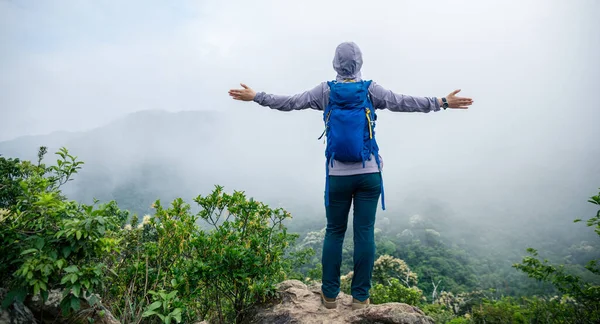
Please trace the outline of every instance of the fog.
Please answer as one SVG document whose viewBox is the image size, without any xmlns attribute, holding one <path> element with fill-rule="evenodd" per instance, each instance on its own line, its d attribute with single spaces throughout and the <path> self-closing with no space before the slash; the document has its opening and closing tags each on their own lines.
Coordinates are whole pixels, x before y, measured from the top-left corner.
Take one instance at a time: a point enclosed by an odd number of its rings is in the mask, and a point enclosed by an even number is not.
<svg viewBox="0 0 600 324">
<path fill-rule="evenodd" d="M 140 144 L 132 145 L 127 132 L 105 132 L 101 139 L 111 144 L 105 151 L 88 142 L 85 160 L 102 161 L 102 166 L 85 165 L 90 168 L 120 169 L 144 158 L 173 158 L 179 152 L 189 152 L 173 171 L 190 184 L 209 172 L 212 180 L 266 199 L 276 196 L 280 205 L 302 205 L 321 214 L 324 182 L 324 145 L 316 139 L 322 131 L 322 117 L 319 111 L 307 110 L 283 113 L 256 104 L 232 101 L 226 92 L 243 82 L 258 91 L 280 94 L 294 94 L 336 77 L 331 64 L 336 44 L 352 40 L 361 47 L 364 59 L 363 76 L 399 93 L 418 96 L 443 96 L 456 89 L 476 102 L 467 111 L 449 110 L 424 114 L 380 111 L 376 133 L 383 157 L 387 210 L 377 214 L 392 220 L 432 210 L 456 221 L 456 226 L 503 226 L 516 228 L 548 219 L 559 220 L 556 227 L 574 228 L 571 219 L 592 216 L 593 209 L 585 202 L 600 186 L 600 105 L 597 97 L 600 86 L 600 2 L 594 0 L 562 1 L 309 1 L 291 3 L 287 1 L 180 1 L 74 2 L 0 1 L 0 139 L 7 154 L 9 141 L 26 136 L 65 131 L 80 134 L 116 123 L 137 111 L 215 111 L 219 117 L 211 125 L 221 136 L 210 136 L 211 150 L 194 151 L 196 139 L 177 132 L 178 125 L 169 125 L 169 150 L 153 151 L 157 137 L 139 136 Z M 211 186 L 191 187 L 195 194 L 208 192 Z M 106 157 L 109 152 L 122 154 L 118 160 Z M 44 145 L 45 137 L 35 137 L 35 145 Z M 118 181 L 127 182 L 126 171 Z"/>
</svg>

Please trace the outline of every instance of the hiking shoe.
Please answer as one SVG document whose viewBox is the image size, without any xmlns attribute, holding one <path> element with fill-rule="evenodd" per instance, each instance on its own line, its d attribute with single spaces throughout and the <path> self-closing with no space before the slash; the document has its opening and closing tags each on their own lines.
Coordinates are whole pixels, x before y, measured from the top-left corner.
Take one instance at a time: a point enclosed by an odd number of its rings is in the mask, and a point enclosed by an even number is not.
<svg viewBox="0 0 600 324">
<path fill-rule="evenodd" d="M 368 307 L 369 303 L 370 305 L 370 300 L 369 298 L 362 302 L 354 298 L 353 297 L 352 310 L 362 309 Z"/>
<path fill-rule="evenodd" d="M 337 307 L 336 300 L 335 298 L 326 298 L 321 290 L 321 299 L 324 306 L 329 309 L 334 309 Z"/>
</svg>

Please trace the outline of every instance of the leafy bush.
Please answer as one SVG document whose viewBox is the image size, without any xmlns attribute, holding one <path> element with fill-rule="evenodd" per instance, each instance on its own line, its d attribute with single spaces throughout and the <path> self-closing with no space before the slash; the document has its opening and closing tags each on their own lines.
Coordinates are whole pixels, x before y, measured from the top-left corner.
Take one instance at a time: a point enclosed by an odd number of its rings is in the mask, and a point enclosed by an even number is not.
<svg viewBox="0 0 600 324">
<path fill-rule="evenodd" d="M 291 264 L 284 258 L 286 249 L 295 241 L 297 235 L 288 234 L 282 221 L 292 216 L 282 208 L 272 209 L 260 202 L 246 198 L 243 192 L 235 192 L 231 195 L 222 193 L 222 187 L 217 187 L 213 193 L 206 197 L 199 196 L 195 200 L 203 210 L 198 215 L 214 228 L 209 232 L 200 232 L 192 243 L 199 256 L 192 260 L 192 273 L 205 283 L 205 298 L 214 301 L 216 308 L 216 316 L 222 322 L 241 322 L 246 312 L 257 302 L 263 302 L 274 293 L 276 284 L 286 278 L 286 270 L 291 270 Z"/>
<path fill-rule="evenodd" d="M 415 305 L 420 304 L 424 299 L 422 292 L 417 286 L 418 280 L 417 275 L 411 271 L 407 264 L 403 260 L 387 255 L 382 255 L 375 261 L 374 265 L 372 278 L 373 284 L 370 294 L 371 301 L 375 304 L 390 302 L 400 302 Z M 353 272 L 349 272 L 348 274 L 341 277 L 341 291 L 350 294 Z"/>
<path fill-rule="evenodd" d="M 61 194 L 60 187 L 70 180 L 83 163 L 78 161 L 63 148 L 56 154 L 60 156 L 56 166 L 47 167 L 41 162 L 46 150 L 41 147 L 37 166 L 27 161 L 10 161 L 0 158 L 2 166 L 8 163 L 12 166 L 2 170 L 3 185 L 13 188 L 5 200 L 11 204 L 2 214 L 0 232 L 0 244 L 3 250 L 0 254 L 2 273 L 10 277 L 2 279 L 10 290 L 3 302 L 3 307 L 10 305 L 14 300 L 23 301 L 38 294 L 45 301 L 48 297 L 48 291 L 52 289 L 60 289 L 64 292 L 61 306 L 64 314 L 79 310 L 82 296 L 86 298 L 90 304 L 95 304 L 97 297 L 91 293 L 100 291 L 103 287 L 103 278 L 108 269 L 104 261 L 112 254 L 117 252 L 118 244 L 117 235 L 121 224 L 125 221 L 127 214 L 121 211 L 112 203 L 97 206 L 80 204 L 68 200 Z"/>
<path fill-rule="evenodd" d="M 143 317 L 160 318 L 162 322 L 172 321 L 168 315 L 175 311 L 172 317 L 175 321 L 182 321 L 181 318 L 192 319 L 202 314 L 203 308 L 198 301 L 201 291 L 197 287 L 196 278 L 190 277 L 190 258 L 198 257 L 190 243 L 199 230 L 196 221 L 197 217 L 189 213 L 190 207 L 180 199 L 172 201 L 171 208 L 164 209 L 158 200 L 153 206 L 156 211 L 154 215 L 146 215 L 139 224 L 137 216 L 132 217 L 131 223 L 126 225 L 121 233 L 120 253 L 111 267 L 113 275 L 106 278 L 110 283 L 109 288 L 104 294 L 104 299 L 110 306 L 112 312 L 124 323 L 139 322 Z M 172 310 L 166 304 L 171 302 L 175 305 Z M 159 311 L 155 308 L 158 302 L 163 310 Z M 175 310 L 182 307 L 180 311 Z"/>
<path fill-rule="evenodd" d="M 267 300 L 275 291 L 275 285 L 286 278 L 286 273 L 307 253 L 285 254 L 296 239 L 296 235 L 288 234 L 281 221 L 292 216 L 282 209 L 272 209 L 262 203 L 246 198 L 245 194 L 237 191 L 232 194 L 223 193 L 223 187 L 218 187 L 207 197 L 199 196 L 195 199 L 201 210 L 196 214 L 190 214 L 190 206 L 177 198 L 168 209 L 163 208 L 159 200 L 154 203 L 155 215 L 145 216 L 142 224 L 133 223 L 126 227 L 122 248 L 121 262 L 116 265 L 115 272 L 119 273 L 108 296 L 115 313 L 125 322 L 135 322 L 141 317 L 155 317 L 166 323 L 172 320 L 189 322 L 201 318 L 223 323 L 241 322 L 254 305 Z M 203 220 L 211 227 L 204 231 L 197 223 Z M 159 291 L 151 300 L 147 294 L 151 291 Z"/>
<path fill-rule="evenodd" d="M 175 308 L 172 307 L 174 303 L 176 303 L 180 300 L 176 297 L 177 291 L 173 291 L 167 294 L 164 290 L 157 292 L 150 290 L 149 292 L 153 297 L 154 302 L 147 307 L 146 306 L 146 311 L 142 315 L 143 317 L 147 317 L 155 315 L 160 318 L 161 321 L 167 324 L 170 324 L 172 320 L 176 321 L 179 324 L 182 320 L 182 308 L 179 307 Z"/>
<path fill-rule="evenodd" d="M 475 291 L 455 294 L 451 292 L 442 291 L 437 298 L 433 303 L 437 305 L 442 305 L 446 309 L 450 310 L 456 315 L 464 315 L 470 312 L 473 307 L 477 305 L 481 304 L 485 297 L 485 293 L 482 291 Z"/>
<path fill-rule="evenodd" d="M 421 310 L 428 316 L 432 317 L 436 323 L 447 323 L 456 317 L 455 313 L 452 310 L 441 304 L 426 304 L 421 307 Z"/>
<path fill-rule="evenodd" d="M 151 207 L 154 212 L 141 219 L 118 208 L 115 202 L 88 205 L 69 200 L 61 193 L 61 187 L 70 181 L 83 165 L 65 149 L 58 150 L 56 166 L 42 164 L 47 149 L 41 147 L 37 163 L 0 157 L 0 280 L 9 291 L 2 304 L 5 308 L 15 300 L 27 302 L 35 295 L 47 300 L 50 289 L 63 291 L 61 305 L 64 315 L 75 313 L 88 304 L 93 306 L 100 296 L 105 306 L 123 323 L 192 322 L 204 319 L 220 323 L 242 323 L 256 305 L 272 298 L 277 282 L 291 278 L 309 281 L 320 278 L 320 263 L 312 267 L 302 267 L 309 259 L 318 260 L 312 248 L 320 248 L 322 232 L 309 233 L 300 247 L 293 246 L 298 235 L 288 233 L 282 222 L 291 217 L 284 209 L 275 209 L 247 197 L 239 190 L 227 195 L 219 185 L 208 196 L 199 196 L 194 200 L 201 211 L 192 214 L 190 205 L 178 198 L 165 208 L 158 199 Z M 585 268 L 587 273 L 573 273 L 567 266 L 550 264 L 547 260 L 539 260 L 537 250 L 528 249 L 531 255 L 513 267 L 539 281 L 549 283 L 562 295 L 551 297 L 493 297 L 473 289 L 471 270 L 462 264 L 468 260 L 464 252 L 444 247 L 437 232 L 424 230 L 427 246 L 413 240 L 396 249 L 393 242 L 382 237 L 382 251 L 395 251 L 409 258 L 417 271 L 412 271 L 404 260 L 383 254 L 374 264 L 372 303 L 402 302 L 418 306 L 439 323 L 600 323 L 600 260 L 591 260 Z M 600 237 L 600 210 L 586 222 Z M 351 272 L 342 277 L 342 290 L 350 294 Z M 427 304 L 418 285 L 431 293 L 433 303 Z M 588 201 L 600 206 L 600 193 Z M 592 246 L 586 243 L 581 248 L 587 251 Z M 579 253 L 579 258 L 594 254 Z M 427 282 L 419 284 L 418 277 Z"/>
<path fill-rule="evenodd" d="M 532 322 L 545 323 L 595 323 L 594 319 L 587 316 L 584 311 L 573 299 L 566 296 L 561 297 L 556 296 L 552 297 L 523 297 L 522 302 L 529 311 L 531 315 Z"/>
<path fill-rule="evenodd" d="M 582 276 L 571 273 L 566 269 L 564 265 L 552 265 L 546 260 L 539 260 L 537 250 L 528 247 L 527 252 L 532 255 L 524 258 L 521 263 L 514 264 L 515 268 L 525 273 L 531 278 L 541 281 L 550 283 L 567 298 L 572 298 L 575 302 L 575 307 L 580 309 L 575 314 L 584 314 L 586 320 L 600 322 L 600 283 L 600 274 L 599 259 L 589 261 L 585 267 L 595 279 L 594 281 L 586 281 Z M 594 227 L 595 232 L 600 236 L 600 208 L 594 217 L 587 220 L 587 227 Z M 600 192 L 598 195 L 592 196 L 589 200 L 590 203 L 600 206 Z M 580 222 L 580 219 L 576 219 L 575 222 Z"/>
<path fill-rule="evenodd" d="M 471 314 L 473 323 L 530 323 L 531 315 L 530 311 L 513 298 L 511 297 L 505 297 L 497 301 L 485 300 L 478 306 L 474 307 Z"/>
<path fill-rule="evenodd" d="M 41 162 L 46 151 L 42 147 L 37 165 L 21 160 L 0 158 L 0 184 L 3 188 L 0 211 L 0 265 L 3 282 L 10 290 L 2 305 L 7 308 L 14 300 L 25 301 L 38 294 L 45 301 L 51 288 L 63 291 L 62 307 L 65 316 L 79 310 L 83 301 L 93 306 L 100 296 L 104 304 L 122 323 L 189 322 L 205 319 L 221 323 L 241 322 L 254 305 L 268 300 L 275 291 L 275 285 L 311 256 L 311 249 L 291 250 L 298 235 L 288 233 L 283 221 L 292 216 L 287 212 L 247 198 L 243 192 L 228 194 L 219 186 L 206 197 L 198 196 L 195 200 L 201 211 L 192 214 L 189 205 L 179 198 L 175 199 L 167 209 L 158 200 L 153 204 L 154 214 L 144 216 L 141 223 L 136 215 L 120 210 L 115 203 L 87 205 L 67 200 L 59 189 L 75 175 L 83 164 L 63 149 L 56 153 L 60 156 L 56 166 L 47 167 Z M 203 229 L 201 222 L 209 228 Z"/>
<path fill-rule="evenodd" d="M 382 255 L 374 262 L 373 271 L 373 281 L 379 283 L 389 283 L 391 278 L 396 278 L 408 287 L 415 286 L 418 282 L 418 278 L 417 274 L 411 271 L 407 264 L 403 260 L 387 255 Z"/>
<path fill-rule="evenodd" d="M 380 283 L 374 285 L 371 291 L 371 299 L 374 304 L 379 304 L 389 302 L 396 302 L 405 303 L 411 305 L 419 305 L 423 298 L 422 291 L 416 287 L 407 287 L 396 278 L 391 278 L 388 284 L 385 285 Z"/>
<path fill-rule="evenodd" d="M 0 157 L 0 209 L 6 210 L 10 207 L 16 204 L 16 201 L 22 190 L 19 184 L 19 180 L 23 175 L 23 169 L 20 167 L 21 163 L 19 159 L 6 158 Z"/>
</svg>

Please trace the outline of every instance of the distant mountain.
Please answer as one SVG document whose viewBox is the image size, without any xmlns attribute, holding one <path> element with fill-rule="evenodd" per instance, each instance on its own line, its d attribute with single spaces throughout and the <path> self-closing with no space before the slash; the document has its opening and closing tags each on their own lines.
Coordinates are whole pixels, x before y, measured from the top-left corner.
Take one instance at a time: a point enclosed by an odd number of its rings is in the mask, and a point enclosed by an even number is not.
<svg viewBox="0 0 600 324">
<path fill-rule="evenodd" d="M 0 154 L 9 156 L 34 157 L 36 148 L 44 144 L 52 152 L 62 146 L 66 146 L 71 151 L 80 156 L 89 156 L 99 152 L 119 154 L 120 158 L 135 156 L 139 158 L 139 153 L 145 156 L 154 156 L 158 150 L 169 150 L 173 141 L 182 141 L 189 138 L 208 138 L 210 133 L 219 129 L 213 126 L 219 117 L 219 113 L 206 111 L 170 113 L 163 111 L 141 111 L 129 115 L 110 124 L 85 132 L 58 132 L 47 135 L 27 136 L 21 137 L 14 140 L 0 143 Z"/>
<path fill-rule="evenodd" d="M 286 168 L 286 161 L 291 147 L 302 147 L 299 137 L 290 137 L 285 140 L 288 153 L 283 153 L 281 135 L 290 132 L 302 133 L 307 127 L 283 116 L 278 123 L 265 123 L 260 116 L 211 111 L 189 111 L 173 113 L 162 111 L 141 111 L 126 116 L 107 125 L 84 132 L 59 132 L 41 136 L 28 136 L 0 143 L 1 156 L 35 160 L 39 146 L 48 146 L 45 162 L 51 165 L 56 158 L 53 153 L 61 147 L 66 147 L 72 155 L 85 162 L 83 168 L 72 183 L 65 187 L 65 193 L 74 199 L 90 203 L 95 198 L 105 201 L 115 199 L 121 207 L 131 209 L 139 213 L 150 212 L 149 206 L 156 198 L 168 203 L 174 197 L 184 197 L 189 201 L 198 194 L 207 194 L 218 184 L 226 186 L 226 191 L 243 190 L 275 203 L 285 200 L 289 204 L 294 202 L 284 198 L 301 194 L 303 185 L 295 182 L 302 178 L 302 171 L 292 172 Z M 297 164 L 321 164 L 321 146 L 315 144 L 312 153 L 295 157 Z"/>
</svg>

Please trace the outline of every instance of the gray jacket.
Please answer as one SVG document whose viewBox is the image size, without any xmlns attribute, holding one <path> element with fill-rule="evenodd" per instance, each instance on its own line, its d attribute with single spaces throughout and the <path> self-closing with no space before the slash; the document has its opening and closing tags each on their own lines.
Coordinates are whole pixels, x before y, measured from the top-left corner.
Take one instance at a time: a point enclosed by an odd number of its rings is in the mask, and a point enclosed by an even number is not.
<svg viewBox="0 0 600 324">
<path fill-rule="evenodd" d="M 328 104 L 330 90 L 326 80 L 310 90 L 290 96 L 270 94 L 263 92 L 257 92 L 254 101 L 260 105 L 283 111 L 301 110 L 309 108 L 322 111 Z M 425 113 L 439 111 L 440 107 L 436 97 L 418 97 L 398 94 L 386 89 L 373 81 L 368 89 L 375 109 L 386 109 L 396 112 L 420 112 Z M 362 54 L 358 46 L 352 42 L 344 42 L 337 47 L 333 61 L 333 68 L 337 73 L 336 80 L 340 82 L 349 81 L 362 81 L 361 71 L 362 63 Z M 337 161 L 329 165 L 329 175 L 349 175 L 380 172 L 373 158 L 363 167 L 362 162 L 352 163 L 344 163 Z"/>
</svg>

